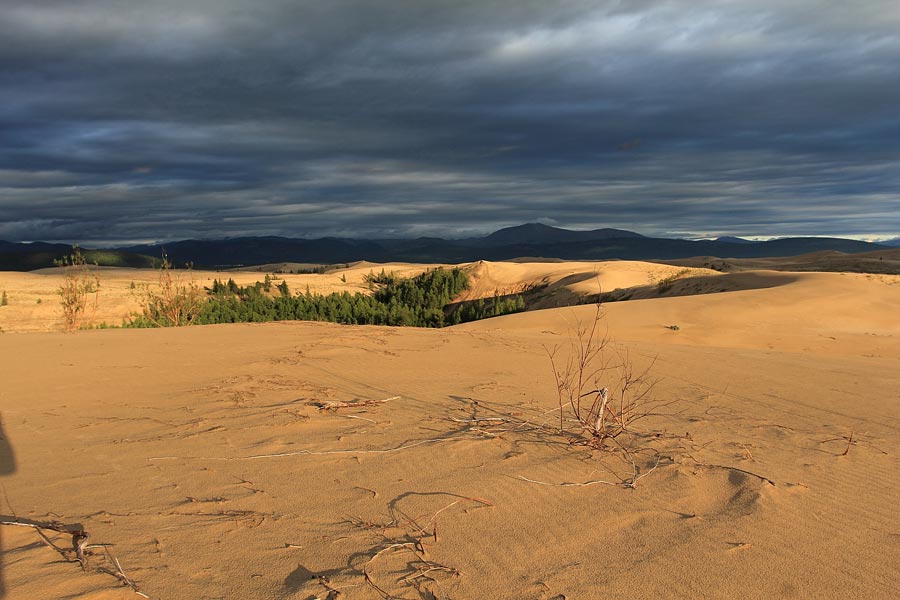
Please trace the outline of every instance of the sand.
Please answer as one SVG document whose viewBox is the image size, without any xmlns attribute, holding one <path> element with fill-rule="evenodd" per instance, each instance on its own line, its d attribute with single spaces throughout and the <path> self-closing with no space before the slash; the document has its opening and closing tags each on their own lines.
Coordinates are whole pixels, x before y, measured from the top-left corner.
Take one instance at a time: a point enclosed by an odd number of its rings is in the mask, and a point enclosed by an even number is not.
<svg viewBox="0 0 900 600">
<path fill-rule="evenodd" d="M 60 298 L 57 292 L 64 278 L 62 268 L 48 268 L 25 273 L 19 272 L 0 272 L 0 290 L 7 290 L 8 304 L 0 310 L 0 330 L 8 332 L 35 332 L 58 331 L 63 329 L 63 321 L 59 306 Z M 96 327 L 103 323 L 118 326 L 135 312 L 139 312 L 143 301 L 142 290 L 146 288 L 155 289 L 159 282 L 159 273 L 151 269 L 111 268 L 91 268 L 100 280 L 100 287 L 95 308 L 93 299 L 85 323 Z M 438 265 L 416 265 L 392 263 L 377 266 L 370 263 L 358 263 L 348 268 L 336 269 L 324 274 L 299 274 L 268 272 L 275 286 L 285 280 L 293 294 L 307 291 L 316 294 L 328 294 L 333 292 L 370 293 L 365 278 L 370 273 L 379 274 L 382 268 L 401 277 L 413 276 Z M 238 285 L 249 285 L 263 281 L 267 273 L 242 269 L 225 271 L 194 271 L 176 270 L 172 272 L 180 283 L 193 283 L 200 287 L 210 287 L 215 279 L 225 282 L 232 278 Z"/>
<path fill-rule="evenodd" d="M 481 261 L 457 265 L 471 275 L 471 287 L 459 300 L 471 300 L 539 288 L 531 302 L 536 309 L 570 305 L 586 295 L 628 289 L 637 297 L 655 296 L 656 282 L 670 276 L 684 277 L 688 275 L 718 277 L 720 273 L 702 268 L 688 268 L 631 261 L 552 263 L 491 263 Z M 371 294 L 366 277 L 386 272 L 401 277 L 412 277 L 430 269 L 451 267 L 456 265 L 357 262 L 344 267 L 334 268 L 323 274 L 294 274 L 278 270 L 305 265 L 272 265 L 269 271 L 248 268 L 224 271 L 172 271 L 178 282 L 209 288 L 216 278 L 224 282 L 232 278 L 238 285 L 251 285 L 270 276 L 273 286 L 285 281 L 292 293 L 329 294 L 335 292 Z M 57 291 L 65 278 L 62 268 L 48 268 L 29 272 L 0 272 L 0 291 L 7 291 L 8 305 L 0 308 L 0 332 L 34 332 L 61 331 L 64 327 Z M 151 269 L 91 267 L 100 282 L 99 294 L 91 296 L 83 325 L 96 327 L 102 324 L 118 326 L 141 308 L 144 299 L 143 290 L 157 288 L 160 274 Z"/>
<path fill-rule="evenodd" d="M 752 271 L 684 281 L 695 294 L 605 304 L 603 327 L 639 369 L 652 364 L 655 397 L 670 404 L 641 426 L 659 437 L 630 440 L 642 478 L 631 488 L 632 466 L 617 454 L 574 446 L 555 432 L 557 402 L 545 347 L 565 346 L 573 323 L 592 319 L 592 305 L 535 311 L 438 330 L 342 326 L 320 323 L 241 324 L 160 330 L 120 330 L 0 335 L 0 413 L 7 445 L 0 514 L 26 519 L 81 524 L 95 543 L 105 543 L 143 593 L 158 599 L 469 598 L 896 598 L 900 593 L 900 460 L 900 283 L 896 276 Z M 101 569 L 112 566 L 96 550 L 87 573 L 47 548 L 29 528 L 1 527 L 6 599 L 123 599 L 140 597 Z M 490 263 L 481 281 L 524 286 L 547 277 L 550 286 L 620 281 L 650 288 L 658 265 L 549 263 L 542 266 Z M 370 406 L 322 412 L 315 402 L 386 400 Z M 3 273 L 0 282 L 50 276 Z M 53 295 L 44 283 L 29 293 Z"/>
</svg>

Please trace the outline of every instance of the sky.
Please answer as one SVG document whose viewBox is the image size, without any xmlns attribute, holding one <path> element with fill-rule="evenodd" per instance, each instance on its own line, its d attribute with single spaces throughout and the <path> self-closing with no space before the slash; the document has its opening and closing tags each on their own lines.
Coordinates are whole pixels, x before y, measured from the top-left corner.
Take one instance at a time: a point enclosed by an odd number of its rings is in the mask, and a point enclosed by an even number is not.
<svg viewBox="0 0 900 600">
<path fill-rule="evenodd" d="M 0 0 L 0 239 L 106 244 L 255 235 L 379 237 L 467 237 L 530 221 L 575 229 L 614 227 L 668 237 L 828 235 L 874 239 L 900 236 L 900 3 L 895 0 L 624 0 L 618 1 L 538 0 Z"/>
</svg>

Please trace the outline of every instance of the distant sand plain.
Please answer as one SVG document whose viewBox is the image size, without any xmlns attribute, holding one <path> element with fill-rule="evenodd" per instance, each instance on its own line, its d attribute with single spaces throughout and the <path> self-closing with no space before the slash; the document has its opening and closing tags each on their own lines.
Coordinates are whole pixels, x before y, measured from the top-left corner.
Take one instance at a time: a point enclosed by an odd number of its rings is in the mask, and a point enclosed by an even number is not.
<svg viewBox="0 0 900 600">
<path fill-rule="evenodd" d="M 143 593 L 154 599 L 481 598 L 550 600 L 591 598 L 900 598 L 900 276 L 752 271 L 729 274 L 621 260 L 601 263 L 475 263 L 470 298 L 545 284 L 542 310 L 433 330 L 292 322 L 60 334 L 55 294 L 59 273 L 0 273 L 10 304 L 0 309 L 2 515 L 83 525 L 93 543 L 104 544 Z M 638 368 L 652 365 L 656 397 L 673 402 L 643 426 L 659 435 L 640 442 L 663 459 L 632 488 L 613 484 L 628 477 L 630 467 L 617 454 L 571 446 L 554 431 L 557 402 L 545 348 L 566 344 L 573 324 L 591 320 L 593 306 L 570 306 L 580 295 L 619 290 L 633 299 L 604 304 L 603 328 Z M 28 528 L 0 527 L 6 599 L 123 599 L 140 597 L 101 568 L 116 570 L 98 547 L 87 572 L 62 560 Z M 153 271 L 103 270 L 96 320 L 115 324 L 137 307 L 129 283 L 153 280 Z M 364 275 L 383 266 L 363 264 L 322 275 L 284 275 L 293 291 L 365 290 Z M 230 277 L 243 284 L 261 279 L 262 273 L 197 273 L 198 283 Z M 361 408 L 321 411 L 316 403 L 388 400 Z M 678 272 L 682 277 L 663 298 L 654 283 Z M 385 270 L 414 275 L 426 265 L 384 265 Z"/>
</svg>

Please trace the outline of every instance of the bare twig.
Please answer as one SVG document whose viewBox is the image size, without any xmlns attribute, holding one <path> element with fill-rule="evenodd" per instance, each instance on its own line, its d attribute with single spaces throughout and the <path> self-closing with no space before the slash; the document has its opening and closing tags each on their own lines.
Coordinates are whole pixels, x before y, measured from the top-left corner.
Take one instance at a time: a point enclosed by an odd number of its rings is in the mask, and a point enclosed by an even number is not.
<svg viewBox="0 0 900 600">
<path fill-rule="evenodd" d="M 433 523 L 440 514 L 458 504 L 465 502 L 471 502 L 480 503 L 482 506 L 493 507 L 493 503 L 483 498 L 471 497 L 463 497 L 452 502 L 435 512 L 430 519 L 426 522 L 425 527 Z M 421 532 L 426 533 L 423 529 Z"/>
<path fill-rule="evenodd" d="M 695 462 L 696 465 L 702 467 L 718 468 L 740 472 L 757 478 L 775 487 L 776 483 L 772 480 L 764 476 L 736 467 L 723 465 Z"/>
<path fill-rule="evenodd" d="M 108 547 L 104 547 L 107 556 L 113 564 L 115 564 L 116 568 L 115 572 L 110 571 L 110 573 L 122 582 L 126 586 L 132 589 L 136 594 L 145 598 L 149 598 L 149 596 L 141 591 L 133 580 L 126 575 L 117 557 L 113 556 L 109 551 Z"/>
<path fill-rule="evenodd" d="M 542 485 L 560 487 L 585 487 L 598 484 L 614 486 L 618 486 L 622 485 L 622 482 L 614 482 L 603 480 L 592 480 L 584 482 L 568 482 L 556 483 L 543 481 L 532 479 L 520 475 L 515 478 L 530 483 Z"/>
<path fill-rule="evenodd" d="M 752 453 L 748 447 L 745 444 L 741 443 L 737 443 L 738 446 L 742 448 L 747 455 L 750 460 L 754 462 L 756 462 L 754 457 Z"/>
<path fill-rule="evenodd" d="M 853 432 L 851 432 L 849 436 L 847 438 L 847 445 L 845 449 L 841 454 L 840 456 L 846 456 L 849 452 L 850 448 L 853 443 Z"/>
<path fill-rule="evenodd" d="M 333 411 L 344 408 L 358 408 L 382 404 L 390 401 L 399 399 L 401 396 L 393 396 L 393 397 L 377 400 L 372 399 L 366 400 L 342 401 L 311 401 L 307 404 L 315 406 L 320 410 Z"/>
<path fill-rule="evenodd" d="M 607 442 L 630 431 L 634 422 L 656 414 L 653 410 L 661 404 L 650 397 L 655 382 L 650 380 L 649 373 L 655 364 L 655 359 L 643 370 L 635 368 L 626 350 L 613 351 L 608 334 L 599 330 L 602 319 L 601 305 L 597 304 L 593 319 L 588 324 L 577 320 L 569 335 L 569 347 L 564 357 L 560 356 L 559 347 L 544 347 L 554 376 L 559 414 L 559 433 L 596 448 L 607 447 Z M 567 426 L 571 419 L 578 425 Z"/>
<path fill-rule="evenodd" d="M 58 552 L 68 561 L 74 560 L 81 563 L 83 568 L 87 565 L 84 556 L 84 547 L 87 543 L 88 535 L 79 525 L 67 525 L 60 522 L 43 522 L 19 519 L 5 520 L 0 520 L 0 525 L 18 526 L 31 528 L 36 531 L 43 541 L 50 547 Z M 57 547 L 42 531 L 51 531 L 71 535 L 72 549 L 64 549 Z"/>
<path fill-rule="evenodd" d="M 321 575 L 316 577 L 319 584 L 326 590 L 327 594 L 324 600 L 336 600 L 342 593 L 340 590 L 332 586 L 330 580 L 326 577 Z"/>
<path fill-rule="evenodd" d="M 88 544 L 89 534 L 78 524 L 69 525 L 56 521 L 45 522 L 14 518 L 13 519 L 4 518 L 0 520 L 0 525 L 27 527 L 33 529 L 46 545 L 57 552 L 68 562 L 78 562 L 84 572 L 88 569 L 88 557 L 92 554 L 91 549 L 102 547 L 111 564 L 115 565 L 115 570 L 101 567 L 96 570 L 107 573 L 115 577 L 139 596 L 146 598 L 151 598 L 139 589 L 136 583 L 125 574 L 118 559 L 109 552 L 108 544 Z M 45 535 L 43 531 L 51 531 L 64 534 L 71 535 L 71 548 L 61 548 L 57 546 Z"/>
<path fill-rule="evenodd" d="M 360 449 L 332 450 L 319 451 L 307 450 L 301 450 L 289 452 L 256 455 L 233 457 L 179 457 L 175 456 L 155 457 L 147 457 L 147 461 L 174 460 L 207 460 L 224 461 L 253 460 L 271 458 L 278 458 L 305 455 L 330 455 L 383 454 L 405 450 L 419 446 L 474 438 L 463 436 L 451 436 L 440 438 L 431 438 L 417 441 L 391 448 L 366 450 Z"/>
<path fill-rule="evenodd" d="M 369 419 L 358 415 L 339 415 L 344 418 L 353 419 L 363 420 L 371 423 L 376 425 L 379 423 L 373 419 Z"/>
</svg>

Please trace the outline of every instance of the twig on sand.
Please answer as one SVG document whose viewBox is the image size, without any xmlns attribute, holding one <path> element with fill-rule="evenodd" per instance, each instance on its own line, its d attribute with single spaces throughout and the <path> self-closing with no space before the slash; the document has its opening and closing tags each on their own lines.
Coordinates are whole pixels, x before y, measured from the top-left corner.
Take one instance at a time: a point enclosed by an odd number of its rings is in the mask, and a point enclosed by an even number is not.
<svg viewBox="0 0 900 600">
<path fill-rule="evenodd" d="M 441 596 L 447 597 L 435 575 L 442 574 L 456 577 L 463 574 L 460 570 L 431 560 L 425 557 L 427 552 L 425 542 L 430 541 L 434 544 L 438 544 L 437 519 L 442 513 L 455 506 L 465 502 L 477 503 L 482 507 L 494 507 L 493 503 L 483 498 L 460 496 L 432 514 L 424 525 L 419 525 L 418 519 L 399 513 L 400 517 L 416 531 L 408 532 L 399 538 L 387 537 L 383 531 L 384 545 L 371 555 L 362 567 L 365 583 L 385 600 L 394 600 L 399 598 L 377 583 L 372 571 L 373 564 L 380 558 L 389 554 L 404 552 L 411 554 L 412 558 L 406 562 L 407 574 L 396 580 L 399 584 L 419 586 L 425 581 L 430 582 L 441 591 Z M 395 518 L 389 526 L 398 526 L 401 522 Z M 437 598 L 438 596 L 430 592 L 423 597 Z M 432 527 L 431 531 L 427 531 L 428 526 Z"/>
<path fill-rule="evenodd" d="M 329 411 L 335 411 L 344 408 L 357 408 L 382 404 L 390 401 L 399 399 L 400 395 L 378 400 L 371 400 L 335 401 L 312 401 L 307 404 L 315 406 L 320 410 Z"/>
<path fill-rule="evenodd" d="M 342 594 L 341 590 L 331 585 L 331 581 L 328 577 L 321 575 L 316 577 L 318 584 L 323 587 L 327 593 L 324 600 L 335 600 Z M 349 587 L 356 587 L 355 586 L 347 586 Z"/>
<path fill-rule="evenodd" d="M 766 477 L 750 471 L 732 466 L 714 464 L 695 462 L 696 466 L 704 467 L 717 468 L 735 471 L 755 477 L 773 486 L 777 486 L 773 480 Z"/>
<path fill-rule="evenodd" d="M 426 578 L 437 584 L 436 580 L 431 577 L 431 573 L 444 573 L 454 576 L 458 576 L 462 574 L 460 570 L 426 559 L 421 551 L 421 542 L 407 542 L 393 543 L 381 549 L 372 556 L 363 567 L 364 581 L 385 600 L 394 600 L 398 598 L 376 583 L 370 571 L 371 565 L 382 555 L 397 551 L 408 551 L 416 557 L 408 564 L 414 571 L 398 581 L 409 584 L 420 578 Z"/>
<path fill-rule="evenodd" d="M 850 448 L 853 443 L 853 432 L 851 432 L 847 439 L 847 446 L 843 452 L 842 452 L 841 456 L 846 456 L 849 452 Z"/>
<path fill-rule="evenodd" d="M 832 438 L 819 442 L 820 445 L 831 442 L 841 440 L 847 440 L 847 445 L 843 452 L 835 456 L 845 456 L 848 454 L 851 447 L 854 443 L 854 432 L 850 432 L 849 436 L 843 436 L 836 438 Z"/>
<path fill-rule="evenodd" d="M 614 482 L 603 480 L 592 480 L 584 482 L 568 482 L 556 483 L 543 481 L 532 479 L 520 475 L 515 478 L 517 479 L 531 483 L 542 485 L 560 487 L 585 487 L 600 484 L 606 485 L 617 486 L 623 485 L 621 482 Z"/>
<path fill-rule="evenodd" d="M 362 449 L 328 450 L 321 451 L 305 450 L 278 453 L 231 457 L 179 457 L 175 456 L 155 457 L 147 457 L 147 461 L 172 460 L 212 460 L 225 461 L 252 460 L 270 458 L 276 458 L 305 455 L 338 455 L 347 454 L 351 455 L 362 454 L 383 454 L 400 451 L 424 445 L 468 439 L 474 439 L 466 436 L 449 436 L 451 437 L 431 438 L 417 441 L 391 448 L 366 450 Z"/>
<path fill-rule="evenodd" d="M 0 520 L 0 525 L 27 527 L 33 529 L 46 545 L 57 552 L 68 562 L 78 562 L 84 572 L 88 570 L 88 556 L 92 555 L 91 549 L 99 548 L 103 549 L 111 564 L 115 565 L 115 569 L 101 567 L 96 570 L 114 576 L 136 594 L 144 598 L 151 598 L 139 589 L 135 581 L 126 575 L 117 557 L 113 556 L 108 549 L 109 544 L 88 544 L 89 534 L 79 525 L 68 525 L 57 521 L 43 522 L 15 518 Z M 71 540 L 72 548 L 61 548 L 52 542 L 43 531 L 51 531 L 72 536 Z"/>
<path fill-rule="evenodd" d="M 126 575 L 117 557 L 113 556 L 110 552 L 107 546 L 104 546 L 104 550 L 107 556 L 113 564 L 115 564 L 116 568 L 115 572 L 108 570 L 109 573 L 121 581 L 126 586 L 132 589 L 134 593 L 145 598 L 149 598 L 149 596 L 141 591 L 139 589 L 136 583 Z"/>
<path fill-rule="evenodd" d="M 87 560 L 85 552 L 89 536 L 79 525 L 67 525 L 60 522 L 42 522 L 27 520 L 13 519 L 11 520 L 0 520 L 0 525 L 4 525 L 28 527 L 34 529 L 44 543 L 56 551 L 66 560 L 70 562 L 79 562 L 84 571 L 87 567 Z M 42 531 L 51 531 L 71 535 L 72 545 L 71 549 L 58 548 Z"/>
<path fill-rule="evenodd" d="M 440 514 L 458 504 L 465 502 L 473 502 L 481 504 L 482 506 L 493 507 L 493 503 L 485 499 L 476 497 L 462 497 L 448 504 L 434 513 L 428 521 L 426 522 L 425 527 L 435 522 L 436 519 Z M 426 533 L 423 530 L 422 533 Z"/>
<path fill-rule="evenodd" d="M 631 477 L 623 477 L 616 475 L 619 481 L 597 480 L 590 480 L 582 482 L 566 482 L 556 483 L 537 480 L 528 478 L 520 475 L 515 478 L 531 483 L 557 487 L 586 487 L 594 485 L 601 485 L 620 486 L 626 488 L 635 488 L 638 481 L 646 477 L 658 468 L 663 457 L 660 453 L 652 449 L 644 449 L 654 452 L 655 457 L 655 461 L 652 466 L 647 471 L 642 473 L 634 457 L 635 452 L 629 450 L 624 446 L 620 444 L 616 439 L 611 440 L 620 446 L 622 453 L 631 467 Z"/>
<path fill-rule="evenodd" d="M 888 452 L 872 443 L 872 438 L 864 434 L 858 435 L 854 432 L 849 433 L 851 434 L 819 441 L 818 445 L 826 444 L 838 441 L 846 441 L 847 445 L 841 453 L 836 454 L 831 453 L 835 456 L 847 456 L 852 446 L 857 446 L 864 445 L 874 450 L 883 455 L 888 455 Z"/>
<path fill-rule="evenodd" d="M 379 423 L 378 422 L 372 419 L 368 419 L 368 418 L 357 415 L 339 415 L 345 418 L 363 420 L 377 425 Z"/>
</svg>

